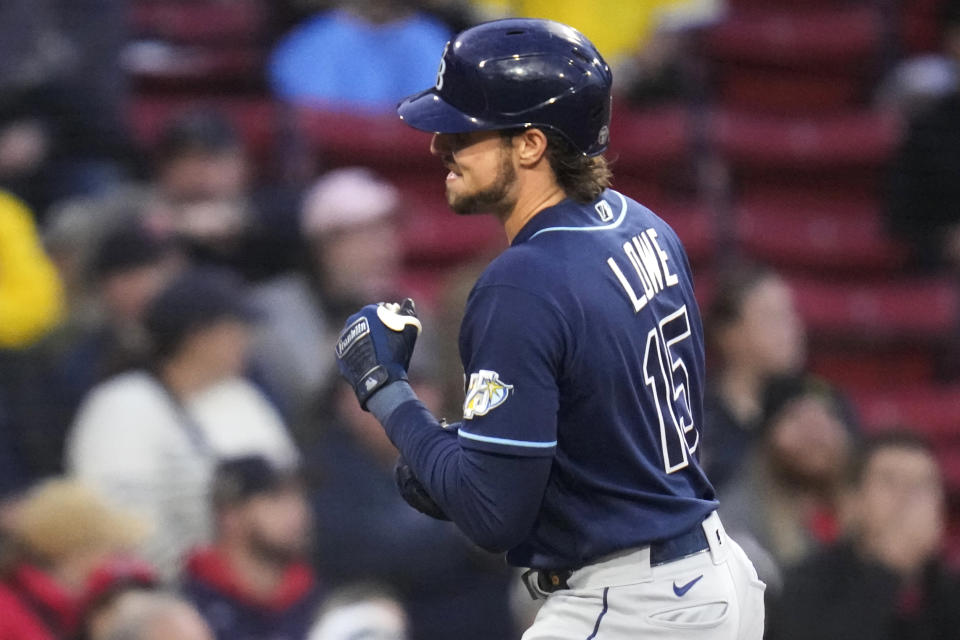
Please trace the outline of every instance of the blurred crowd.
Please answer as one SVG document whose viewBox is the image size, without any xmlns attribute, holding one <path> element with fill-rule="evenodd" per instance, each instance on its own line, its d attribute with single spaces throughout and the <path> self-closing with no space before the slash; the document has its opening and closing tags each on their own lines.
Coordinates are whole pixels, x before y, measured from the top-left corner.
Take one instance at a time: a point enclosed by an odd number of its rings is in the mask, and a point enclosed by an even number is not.
<svg viewBox="0 0 960 640">
<path fill-rule="evenodd" d="M 450 525 L 409 509 L 394 489 L 395 448 L 336 375 L 331 346 L 346 316 L 365 303 L 404 298 L 402 222 L 417 214 L 398 186 L 367 166 L 341 166 L 294 179 L 265 179 L 236 125 L 216 109 L 187 109 L 165 120 L 156 142 L 146 149 L 127 133 L 124 106 L 131 88 L 124 61 L 144 58 L 144 42 L 130 46 L 126 1 L 24 0 L 0 3 L 0 639 L 413 640 L 517 638 L 534 611 L 504 560 L 479 550 Z M 710 364 L 702 456 L 719 495 L 725 527 L 747 550 L 768 586 L 768 638 L 947 639 L 960 627 L 960 581 L 942 559 L 948 508 L 947 484 L 931 444 L 909 429 L 866 434 L 844 390 L 808 372 L 806 331 L 788 281 L 768 266 L 730 259 L 722 264 L 703 309 Z M 508 14 L 552 17 L 584 29 L 614 65 L 618 97 L 634 107 L 688 96 L 695 88 L 686 52 L 697 29 L 724 18 L 720 0 L 617 2 L 414 0 L 289 0 L 275 4 L 266 84 L 280 103 L 368 114 L 388 114 L 399 98 L 434 84 L 437 60 L 451 33 L 484 19 Z M 960 6 L 946 1 L 942 8 L 942 50 L 895 65 L 876 99 L 901 111 L 909 126 L 889 180 L 890 232 L 911 236 L 921 269 L 960 266 Z M 441 293 L 421 309 L 426 330 L 409 374 L 418 394 L 438 415 L 457 416 L 464 392 L 454 336 L 476 265 L 466 262 L 458 272 L 439 274 Z"/>
</svg>

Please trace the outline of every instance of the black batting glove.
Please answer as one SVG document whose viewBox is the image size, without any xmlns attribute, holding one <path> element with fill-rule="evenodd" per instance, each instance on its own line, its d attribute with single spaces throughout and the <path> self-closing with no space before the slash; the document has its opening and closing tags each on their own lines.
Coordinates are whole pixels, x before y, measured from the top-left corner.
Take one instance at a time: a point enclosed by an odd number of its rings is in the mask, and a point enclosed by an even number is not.
<svg viewBox="0 0 960 640">
<path fill-rule="evenodd" d="M 348 319 L 335 347 L 337 363 L 341 374 L 352 386 L 362 408 L 366 409 L 369 398 L 381 388 L 394 381 L 407 380 L 407 371 L 416 341 L 421 329 L 421 323 L 417 317 L 412 299 L 408 298 L 401 303 L 382 303 L 366 306 Z"/>
</svg>

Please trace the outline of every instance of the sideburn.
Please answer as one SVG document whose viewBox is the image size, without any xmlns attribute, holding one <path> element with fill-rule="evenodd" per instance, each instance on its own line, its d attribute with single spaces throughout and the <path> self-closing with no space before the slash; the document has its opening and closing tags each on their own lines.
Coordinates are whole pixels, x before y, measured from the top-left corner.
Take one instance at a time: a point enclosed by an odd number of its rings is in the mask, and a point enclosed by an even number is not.
<svg viewBox="0 0 960 640">
<path fill-rule="evenodd" d="M 517 179 L 517 174 L 512 161 L 512 157 L 506 150 L 512 147 L 510 140 L 505 139 L 501 148 L 501 162 L 494 183 L 487 188 L 466 196 L 462 196 L 450 202 L 450 206 L 453 211 L 460 215 L 486 214 L 491 213 L 500 217 L 504 216 L 510 212 L 516 203 L 509 196 L 510 191 Z"/>
</svg>

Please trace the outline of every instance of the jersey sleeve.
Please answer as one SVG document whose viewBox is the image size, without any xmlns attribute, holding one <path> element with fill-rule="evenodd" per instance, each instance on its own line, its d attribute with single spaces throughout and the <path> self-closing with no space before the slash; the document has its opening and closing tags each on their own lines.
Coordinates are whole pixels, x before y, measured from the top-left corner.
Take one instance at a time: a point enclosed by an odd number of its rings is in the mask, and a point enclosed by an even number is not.
<svg viewBox="0 0 960 640">
<path fill-rule="evenodd" d="M 547 300 L 531 292 L 509 285 L 486 285 L 475 290 L 468 301 L 460 338 L 461 357 L 464 365 L 466 390 L 462 425 L 459 431 L 460 444 L 465 448 L 516 456 L 553 456 L 557 442 L 557 413 L 559 402 L 558 384 L 567 342 L 566 326 L 558 310 Z"/>
</svg>

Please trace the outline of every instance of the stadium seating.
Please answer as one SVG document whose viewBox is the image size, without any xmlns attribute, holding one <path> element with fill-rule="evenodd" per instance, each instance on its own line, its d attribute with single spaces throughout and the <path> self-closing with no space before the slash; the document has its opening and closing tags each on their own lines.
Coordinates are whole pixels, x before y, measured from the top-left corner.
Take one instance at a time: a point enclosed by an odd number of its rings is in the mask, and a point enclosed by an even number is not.
<svg viewBox="0 0 960 640">
<path fill-rule="evenodd" d="M 862 276 L 893 275 L 904 267 L 908 248 L 893 241 L 883 227 L 878 205 L 866 200 L 855 199 L 823 198 L 814 193 L 760 193 L 742 196 L 735 214 L 738 243 L 744 253 L 755 260 L 769 264 L 785 272 L 815 274 L 823 276 Z"/>
<path fill-rule="evenodd" d="M 881 46 L 884 24 L 877 3 L 858 2 L 808 3 L 753 3 L 747 6 L 734 4 L 727 19 L 708 31 L 702 41 L 702 54 L 711 64 L 718 102 L 724 106 L 759 112 L 787 114 L 839 111 L 861 104 L 867 87 L 876 74 L 883 50 Z"/>
<path fill-rule="evenodd" d="M 210 0 L 140 0 L 132 3 L 130 20 L 133 40 L 125 54 L 124 63 L 139 91 L 169 93 L 251 92 L 262 91 L 264 86 L 263 69 L 269 39 L 268 22 L 268 5 L 256 0 L 233 0 L 229 2 Z"/>
</svg>

